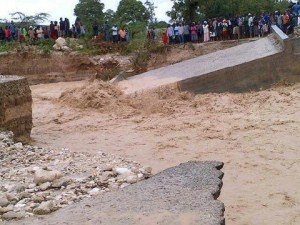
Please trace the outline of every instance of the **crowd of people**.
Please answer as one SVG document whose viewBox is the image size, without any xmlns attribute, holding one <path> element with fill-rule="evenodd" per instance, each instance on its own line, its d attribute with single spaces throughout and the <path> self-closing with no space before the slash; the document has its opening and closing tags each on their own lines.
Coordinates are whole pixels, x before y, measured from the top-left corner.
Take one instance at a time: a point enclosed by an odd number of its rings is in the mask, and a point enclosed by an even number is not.
<svg viewBox="0 0 300 225">
<path fill-rule="evenodd" d="M 299 17 L 300 5 L 299 3 L 291 3 L 288 9 L 282 13 L 278 11 L 271 13 L 263 13 L 260 15 L 249 13 L 247 15 L 227 18 L 217 17 L 196 23 L 179 23 L 175 21 L 167 26 L 162 35 L 162 41 L 166 44 L 176 44 L 190 42 L 204 42 L 220 40 L 238 39 L 243 38 L 260 37 L 269 33 L 271 29 L 271 25 L 277 25 L 285 34 L 290 34 L 295 26 L 299 25 L 300 21 Z M 14 40 L 23 41 L 27 39 L 33 42 L 37 40 L 46 39 L 50 38 L 55 40 L 59 37 L 70 37 L 79 38 L 85 35 L 85 28 L 81 20 L 77 17 L 72 27 L 68 18 L 62 19 L 58 21 L 51 21 L 49 26 L 29 26 L 28 29 L 19 25 L 17 26 L 13 21 L 4 28 L 0 27 L 0 41 L 6 40 L 7 41 Z M 103 33 L 104 41 L 112 41 L 115 43 L 129 41 L 129 31 L 124 27 L 118 28 L 116 24 L 110 28 L 107 20 L 101 27 L 96 20 L 92 25 L 93 35 L 95 39 L 100 33 L 100 29 Z M 147 30 L 147 37 L 150 39 L 156 39 L 156 30 L 152 27 Z"/>
<path fill-rule="evenodd" d="M 169 24 L 163 33 L 162 38 L 163 43 L 168 44 L 176 44 L 190 42 L 204 42 L 220 40 L 238 39 L 243 38 L 260 37 L 269 33 L 271 29 L 271 25 L 277 25 L 284 33 L 289 34 L 293 32 L 293 28 L 300 24 L 299 13 L 300 7 L 299 2 L 291 4 L 289 8 L 283 13 L 277 11 L 273 13 L 263 13 L 260 15 L 249 13 L 243 16 L 226 18 L 213 18 L 203 22 L 187 24 L 189 23 L 177 23 Z"/>
<path fill-rule="evenodd" d="M 70 28 L 70 23 L 68 19 L 66 17 L 64 20 L 60 17 L 60 21 L 51 21 L 49 26 L 44 26 L 38 25 L 34 27 L 30 25 L 29 27 L 18 25 L 18 27 L 13 21 L 3 29 L 4 28 L 0 27 L 0 41 L 8 41 L 17 40 L 22 42 L 29 38 L 30 41 L 34 41 L 43 39 L 47 39 L 51 38 L 55 40 L 59 37 L 66 37 L 71 35 L 72 34 L 72 30 Z"/>
<path fill-rule="evenodd" d="M 38 25 L 34 27 L 30 25 L 27 29 L 26 26 L 16 25 L 13 21 L 3 29 L 4 28 L 0 27 L 0 41 L 8 41 L 17 40 L 22 42 L 28 39 L 33 42 L 38 40 L 47 39 L 51 38 L 51 39 L 55 40 L 59 37 L 66 37 L 79 38 L 84 36 L 86 32 L 85 27 L 79 17 L 77 17 L 74 24 L 70 26 L 70 22 L 68 18 L 62 19 L 61 17 L 59 21 L 51 21 L 49 26 L 45 25 L 44 26 Z M 112 41 L 115 43 L 120 42 L 124 42 L 129 41 L 129 31 L 124 27 L 118 28 L 116 24 L 114 24 L 111 29 L 107 21 L 105 21 L 104 25 L 100 26 L 96 20 L 92 25 L 93 38 L 95 38 L 100 35 L 100 29 L 103 33 L 104 41 Z"/>
</svg>

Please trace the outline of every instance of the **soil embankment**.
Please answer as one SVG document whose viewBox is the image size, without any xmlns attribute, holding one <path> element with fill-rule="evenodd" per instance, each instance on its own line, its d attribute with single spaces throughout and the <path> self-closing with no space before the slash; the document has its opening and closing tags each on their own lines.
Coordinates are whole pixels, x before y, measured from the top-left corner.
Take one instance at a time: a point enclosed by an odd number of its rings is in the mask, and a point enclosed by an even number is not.
<svg viewBox="0 0 300 225">
<path fill-rule="evenodd" d="M 2 52 L 0 55 L 0 74 L 25 76 L 28 80 L 29 84 L 34 85 L 34 84 L 75 81 L 83 80 L 87 78 L 99 78 L 103 80 L 108 80 L 122 71 L 132 70 L 133 74 L 129 73 L 128 76 L 137 73 L 133 67 L 136 62 L 134 62 L 135 55 L 133 54 L 128 55 L 110 54 L 90 56 L 86 54 L 75 52 L 69 52 L 71 53 L 53 51 L 48 54 L 41 54 L 33 47 L 26 50 L 21 50 L 17 52 Z M 166 48 L 166 52 L 154 53 L 151 54 L 147 63 L 141 62 L 144 65 L 135 65 L 137 67 L 141 70 L 140 66 L 146 67 L 142 69 L 145 71 L 161 67 L 172 64 L 201 55 L 238 45 L 243 42 L 230 41 L 231 42 L 214 42 L 207 44 L 191 44 Z"/>
<path fill-rule="evenodd" d="M 16 138 L 23 139 L 29 139 L 32 127 L 32 100 L 31 91 L 28 84 L 27 80 L 25 78 L 17 76 L 6 76 L 0 75 L 0 128 L 10 130 L 14 132 Z"/>
</svg>

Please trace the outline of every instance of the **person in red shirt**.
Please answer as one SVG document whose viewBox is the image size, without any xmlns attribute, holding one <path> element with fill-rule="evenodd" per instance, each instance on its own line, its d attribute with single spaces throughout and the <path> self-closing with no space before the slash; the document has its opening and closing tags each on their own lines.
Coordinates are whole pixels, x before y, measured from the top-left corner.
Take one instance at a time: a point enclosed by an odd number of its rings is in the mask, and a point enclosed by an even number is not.
<svg viewBox="0 0 300 225">
<path fill-rule="evenodd" d="M 164 44 L 167 44 L 168 42 L 167 30 L 165 28 L 162 35 L 162 40 Z"/>
<path fill-rule="evenodd" d="M 11 37 L 11 33 L 9 28 L 7 25 L 5 28 L 5 38 L 8 42 L 9 41 Z"/>
</svg>

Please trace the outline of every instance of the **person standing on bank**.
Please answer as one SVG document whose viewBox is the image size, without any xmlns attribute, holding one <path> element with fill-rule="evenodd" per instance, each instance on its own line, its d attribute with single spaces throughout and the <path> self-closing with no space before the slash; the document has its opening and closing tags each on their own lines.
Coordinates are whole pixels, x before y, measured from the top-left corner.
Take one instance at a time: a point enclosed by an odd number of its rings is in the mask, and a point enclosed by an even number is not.
<svg viewBox="0 0 300 225">
<path fill-rule="evenodd" d="M 116 43 L 118 42 L 118 29 L 116 24 L 114 24 L 112 28 L 112 32 L 113 42 Z"/>
</svg>

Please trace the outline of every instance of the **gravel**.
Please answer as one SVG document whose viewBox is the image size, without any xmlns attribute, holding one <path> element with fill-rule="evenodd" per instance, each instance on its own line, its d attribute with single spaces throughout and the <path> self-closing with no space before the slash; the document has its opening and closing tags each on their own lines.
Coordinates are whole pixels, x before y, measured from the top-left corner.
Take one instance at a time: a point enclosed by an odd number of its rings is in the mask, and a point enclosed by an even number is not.
<svg viewBox="0 0 300 225">
<path fill-rule="evenodd" d="M 0 218 L 0 223 L 6 220 L 20 219 L 37 215 L 45 215 L 85 199 L 100 195 L 107 192 L 116 191 L 124 187 L 142 180 L 151 176 L 148 167 L 144 168 L 136 162 L 100 152 L 96 153 L 74 153 L 65 148 L 60 150 L 41 148 L 36 146 L 26 145 L 13 142 L 13 132 L 0 132 Z M 126 170 L 127 174 L 117 174 L 118 170 Z"/>
</svg>

